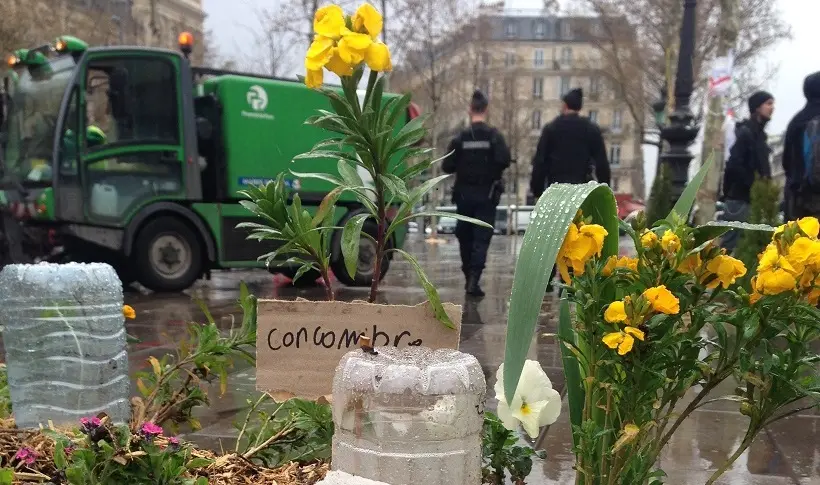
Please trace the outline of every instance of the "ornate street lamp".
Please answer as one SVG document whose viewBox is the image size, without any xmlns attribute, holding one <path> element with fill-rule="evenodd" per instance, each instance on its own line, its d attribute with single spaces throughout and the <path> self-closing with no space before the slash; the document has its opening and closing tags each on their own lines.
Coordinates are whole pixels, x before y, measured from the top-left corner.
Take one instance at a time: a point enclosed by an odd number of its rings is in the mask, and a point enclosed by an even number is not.
<svg viewBox="0 0 820 485">
<path fill-rule="evenodd" d="M 689 165 L 693 157 L 689 150 L 690 145 L 695 141 L 699 128 L 694 122 L 694 118 L 690 106 L 690 101 L 694 88 L 693 58 L 694 54 L 696 11 L 697 0 L 684 0 L 684 5 L 682 25 L 680 33 L 680 49 L 675 84 L 675 102 L 674 109 L 668 116 L 668 123 L 663 124 L 660 129 L 661 140 L 666 142 L 666 148 L 661 157 L 661 162 L 667 165 L 673 189 L 671 195 L 675 201 L 679 198 L 688 182 L 688 173 Z M 657 120 L 662 120 L 660 116 L 656 116 Z"/>
</svg>

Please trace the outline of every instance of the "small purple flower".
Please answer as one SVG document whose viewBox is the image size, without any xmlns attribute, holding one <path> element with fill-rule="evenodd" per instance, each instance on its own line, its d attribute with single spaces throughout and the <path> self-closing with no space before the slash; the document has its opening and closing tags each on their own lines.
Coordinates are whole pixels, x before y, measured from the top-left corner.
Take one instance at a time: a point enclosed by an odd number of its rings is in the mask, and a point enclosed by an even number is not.
<svg viewBox="0 0 820 485">
<path fill-rule="evenodd" d="M 169 440 L 168 441 L 171 449 L 174 451 L 178 450 L 180 447 L 180 442 L 179 438 L 175 437 L 171 437 L 167 439 Z"/>
<path fill-rule="evenodd" d="M 159 426 L 154 423 L 150 422 L 146 422 L 141 426 L 140 432 L 143 436 L 145 438 L 150 441 L 155 437 L 163 434 L 163 429 Z"/>
<path fill-rule="evenodd" d="M 82 431 L 85 433 L 89 433 L 94 430 L 100 427 L 102 423 L 100 419 L 96 417 L 88 418 L 84 417 L 79 420 L 82 426 Z"/>
<path fill-rule="evenodd" d="M 75 448 L 73 445 L 69 445 L 64 448 L 64 452 L 67 456 L 71 455 L 75 450 Z"/>
<path fill-rule="evenodd" d="M 16 453 L 14 458 L 24 463 L 29 466 L 34 464 L 38 456 L 37 452 L 27 447 L 23 447 Z"/>
</svg>

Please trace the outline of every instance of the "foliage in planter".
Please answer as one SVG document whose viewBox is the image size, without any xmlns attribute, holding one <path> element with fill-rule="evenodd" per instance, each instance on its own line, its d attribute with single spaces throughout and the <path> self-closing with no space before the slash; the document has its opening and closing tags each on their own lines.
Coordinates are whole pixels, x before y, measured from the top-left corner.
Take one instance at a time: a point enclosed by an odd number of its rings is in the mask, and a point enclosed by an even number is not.
<svg viewBox="0 0 820 485">
<path fill-rule="evenodd" d="M 221 393 L 226 393 L 228 373 L 235 358 L 240 358 L 255 366 L 255 355 L 252 351 L 256 341 L 256 298 L 249 293 L 247 286 L 243 283 L 240 288 L 240 304 L 243 314 L 241 323 L 233 328 L 224 336 L 206 306 L 199 304 L 206 318 L 205 324 L 191 323 L 188 327 L 188 338 L 181 341 L 175 355 L 166 355 L 159 359 L 149 356 L 150 370 L 137 373 L 137 387 L 143 398 L 132 398 L 133 415 L 131 428 L 135 430 L 146 420 L 175 429 L 182 423 L 187 423 L 194 431 L 202 427 L 192 413 L 196 407 L 209 404 L 206 386 L 218 379 Z"/>
<path fill-rule="evenodd" d="M 306 463 L 330 461 L 332 438 L 334 429 L 330 406 L 325 402 L 316 402 L 293 398 L 280 403 L 275 402 L 269 394 L 264 393 L 256 401 L 248 400 L 249 410 L 242 424 L 235 423 L 235 427 L 239 430 L 235 452 L 244 457 L 269 468 L 276 468 L 291 462 Z"/>
<path fill-rule="evenodd" d="M 482 452 L 483 464 L 482 471 L 483 483 L 494 485 L 504 485 L 507 473 L 514 485 L 524 485 L 526 479 L 532 471 L 533 462 L 532 457 L 537 456 L 543 459 L 546 454 L 537 452 L 528 446 L 521 446 L 517 444 L 519 440 L 518 434 L 506 428 L 501 420 L 494 414 L 487 412 L 485 416 L 482 438 Z"/>
<path fill-rule="evenodd" d="M 250 238 L 279 240 L 288 248 L 282 252 L 294 253 L 304 272 L 311 269 L 327 275 L 330 258 L 329 231 L 337 229 L 330 226 L 336 203 L 343 193 L 352 194 L 365 210 L 349 219 L 341 230 L 342 253 L 347 271 L 353 277 L 356 272 L 361 237 L 374 238 L 361 230 L 367 220 L 375 221 L 377 228 L 374 268 L 369 301 L 375 302 L 379 285 L 382 263 L 390 252 L 400 255 L 413 266 L 437 317 L 444 325 L 453 326 L 444 310 L 437 291 L 413 256 L 399 248 L 390 247 L 389 241 L 394 232 L 415 218 L 444 215 L 488 227 L 484 222 L 458 215 L 433 211 L 417 213 L 413 210 L 434 187 L 449 176 L 445 175 L 428 180 L 415 187 L 414 182 L 440 160 L 433 160 L 433 149 L 415 146 L 426 136 L 425 115 L 404 123 L 410 94 L 384 101 L 385 73 L 392 69 L 388 47 L 377 40 L 383 25 L 383 18 L 372 5 L 365 3 L 351 16 L 346 16 L 339 6 L 331 5 L 319 9 L 314 20 L 315 38 L 306 55 L 307 83 L 328 98 L 334 111 L 321 110 L 306 123 L 331 133 L 329 138 L 316 144 L 310 152 L 298 156 L 293 160 L 329 159 L 338 161 L 338 174 L 292 172 L 296 177 L 326 181 L 336 187 L 324 198 L 319 212 L 313 218 L 304 209 L 288 207 L 288 196 L 278 182 L 246 191 L 244 205 L 262 219 L 262 223 L 242 225 L 252 230 Z M 322 73 L 325 68 L 341 76 L 342 90 L 322 88 Z M 363 100 L 359 99 L 358 88 L 367 67 L 370 72 Z M 367 173 L 370 180 L 364 182 L 357 169 Z"/>
<path fill-rule="evenodd" d="M 706 484 L 714 483 L 750 445 L 763 428 L 794 413 L 817 406 L 820 396 L 819 355 L 811 349 L 820 337 L 820 311 L 816 308 L 820 295 L 820 222 L 809 217 L 777 228 L 733 223 L 688 227 L 680 214 L 688 214 L 700 182 L 710 166 L 708 162 L 686 189 L 670 214 L 650 227 L 621 225 L 635 244 L 637 258 L 617 257 L 617 217 L 609 188 L 595 184 L 552 186 L 537 203 L 517 264 L 510 307 L 504 377 L 507 396 L 513 396 L 538 314 L 530 294 L 543 292 L 555 256 L 566 283 L 558 334 L 564 346 L 564 361 L 577 471 L 576 483 L 588 485 L 610 484 L 627 485 L 660 484 L 665 474 L 657 466 L 658 457 L 677 429 L 697 408 L 719 399 L 736 403 L 741 414 L 748 417 L 747 431 L 727 461 L 720 465 Z M 730 226 L 766 232 L 770 241 L 759 261 L 751 295 L 735 283 L 748 272 L 742 262 L 725 254 L 715 242 Z M 735 394 L 715 398 L 710 393 L 728 379 L 737 382 Z M 605 238 L 583 238 L 583 233 L 599 235 L 604 232 Z M 588 218 L 572 215 L 582 206 Z"/>
<path fill-rule="evenodd" d="M 766 224 L 774 226 L 778 223 L 779 201 L 781 190 L 771 179 L 765 179 L 757 178 L 751 188 L 750 206 L 748 218 L 748 222 L 754 224 Z M 740 236 L 735 252 L 735 256 L 742 261 L 749 270 L 746 275 L 742 278 L 741 282 L 746 289 L 750 289 L 751 280 L 755 273 L 754 269 L 758 262 L 757 257 L 771 240 L 767 233 L 759 231 L 744 231 Z"/>
</svg>

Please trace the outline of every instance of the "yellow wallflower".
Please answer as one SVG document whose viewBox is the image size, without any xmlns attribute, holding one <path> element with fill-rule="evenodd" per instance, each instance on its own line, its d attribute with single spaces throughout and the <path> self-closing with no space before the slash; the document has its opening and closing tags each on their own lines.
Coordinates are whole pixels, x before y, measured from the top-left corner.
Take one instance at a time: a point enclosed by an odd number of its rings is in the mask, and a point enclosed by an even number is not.
<svg viewBox="0 0 820 485">
<path fill-rule="evenodd" d="M 661 240 L 661 245 L 664 251 L 671 253 L 677 252 L 681 248 L 681 243 L 679 238 L 674 232 L 670 230 L 666 230 Z"/>
<path fill-rule="evenodd" d="M 695 274 L 702 265 L 702 261 L 700 253 L 695 253 L 690 255 L 685 258 L 677 268 L 678 272 L 686 274 Z"/>
<path fill-rule="evenodd" d="M 643 295 L 650 303 L 654 311 L 667 314 L 678 314 L 680 310 L 679 299 L 667 289 L 665 285 L 660 285 L 662 286 L 653 287 L 644 291 Z"/>
<path fill-rule="evenodd" d="M 619 258 L 615 256 L 610 256 L 607 260 L 606 264 L 602 270 L 602 274 L 609 277 L 616 268 L 625 268 L 634 272 L 638 272 L 638 262 L 637 258 L 632 258 L 625 256 Z"/>
<path fill-rule="evenodd" d="M 796 269 L 790 264 L 788 260 L 779 253 L 776 246 L 770 244 L 761 256 L 757 271 L 757 275 L 755 289 L 759 293 L 767 295 L 773 295 L 792 290 L 797 286 Z"/>
<path fill-rule="evenodd" d="M 631 351 L 634 345 L 635 338 L 644 342 L 645 336 L 644 332 L 637 328 L 627 326 L 621 331 L 609 333 L 602 338 L 603 343 L 610 349 L 618 349 L 618 355 L 624 355 Z"/>
<path fill-rule="evenodd" d="M 593 224 L 584 225 L 579 229 L 576 224 L 571 224 L 560 249 L 556 262 L 560 273 L 565 283 L 570 283 L 568 268 L 572 266 L 573 272 L 577 275 L 582 275 L 585 270 L 585 264 L 594 255 L 600 255 L 605 237 L 608 233 L 602 226 Z"/>
<path fill-rule="evenodd" d="M 797 272 L 803 272 L 806 266 L 817 266 L 820 261 L 820 242 L 810 238 L 801 236 L 794 240 L 792 244 L 787 249 L 788 252 L 785 257 Z"/>
<path fill-rule="evenodd" d="M 123 316 L 127 319 L 135 319 L 136 317 L 136 313 L 134 309 L 134 308 L 129 305 L 124 305 L 122 310 Z"/>
<path fill-rule="evenodd" d="M 364 61 L 372 71 L 383 72 L 392 71 L 392 62 L 388 46 L 375 40 L 383 29 L 383 18 L 372 5 L 365 3 L 356 12 L 352 19 L 353 30 L 347 28 L 343 10 L 338 5 L 330 5 L 317 10 L 314 19 L 314 31 L 316 35 L 305 56 L 306 77 L 305 82 L 308 87 L 315 88 L 322 86 L 324 68 L 340 76 L 351 76 L 356 68 Z"/>
<path fill-rule="evenodd" d="M 369 3 L 363 3 L 357 10 L 352 18 L 352 22 L 354 30 L 361 33 L 368 33 L 374 41 L 380 34 L 383 28 L 383 16 Z"/>
<path fill-rule="evenodd" d="M 643 247 L 648 249 L 653 247 L 658 244 L 658 236 L 653 231 L 645 230 L 641 237 L 641 244 Z"/>
<path fill-rule="evenodd" d="M 612 273 L 616 267 L 618 258 L 615 256 L 610 256 L 607 260 L 605 265 L 602 269 L 602 274 L 607 277 L 611 276 Z"/>
<path fill-rule="evenodd" d="M 737 278 L 745 275 L 747 271 L 744 264 L 739 260 L 730 256 L 724 255 L 718 255 L 707 263 L 707 270 L 718 277 L 707 285 L 710 288 L 715 288 L 721 283 L 725 289 L 735 283 Z"/>
<path fill-rule="evenodd" d="M 340 39 L 342 29 L 345 25 L 345 16 L 341 7 L 337 5 L 328 5 L 317 10 L 314 17 L 313 25 L 314 31 L 317 35 L 335 40 Z"/>
<path fill-rule="evenodd" d="M 612 323 L 619 323 L 627 321 L 627 316 L 624 301 L 618 300 L 620 301 L 615 301 L 610 304 L 605 312 L 604 317 L 607 322 Z"/>
<path fill-rule="evenodd" d="M 820 231 L 820 222 L 817 218 L 813 217 L 805 217 L 798 220 L 797 224 L 802 231 L 810 238 L 817 238 Z"/>
</svg>

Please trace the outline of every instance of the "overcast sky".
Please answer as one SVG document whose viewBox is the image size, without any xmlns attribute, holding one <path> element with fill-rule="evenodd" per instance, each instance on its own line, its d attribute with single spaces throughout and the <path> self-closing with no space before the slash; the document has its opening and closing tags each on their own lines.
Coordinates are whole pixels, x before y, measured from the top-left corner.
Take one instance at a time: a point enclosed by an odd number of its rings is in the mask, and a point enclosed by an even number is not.
<svg viewBox="0 0 820 485">
<path fill-rule="evenodd" d="M 775 0 L 780 7 L 784 20 L 792 26 L 793 39 L 769 51 L 767 58 L 761 60 L 761 69 L 775 66 L 775 74 L 765 87 L 776 97 L 776 109 L 774 118 L 768 129 L 770 134 L 783 133 L 790 118 L 805 104 L 802 88 L 803 79 L 807 74 L 820 70 L 820 23 L 820 0 Z M 276 0 L 204 0 L 204 7 L 207 15 L 206 26 L 222 46 L 224 55 L 229 55 L 231 51 L 250 53 L 254 42 L 252 29 L 258 28 L 256 13 L 259 8 L 274 4 Z M 506 0 L 509 8 L 539 8 L 543 3 L 539 0 Z M 646 178 L 650 181 L 654 174 L 654 168 L 648 162 Z M 646 158 L 654 160 L 654 155 L 646 152 Z"/>
</svg>

